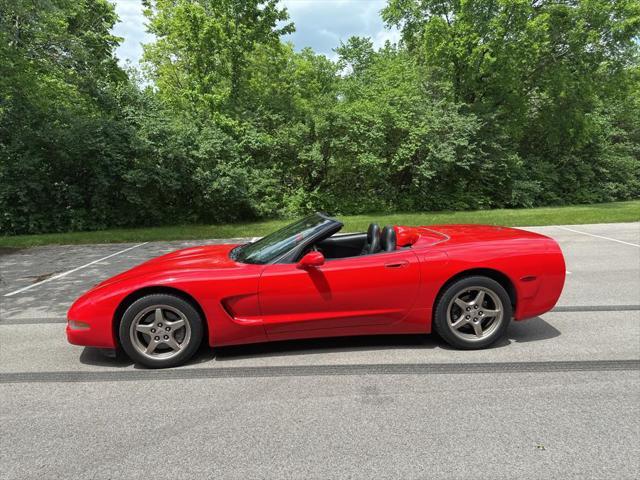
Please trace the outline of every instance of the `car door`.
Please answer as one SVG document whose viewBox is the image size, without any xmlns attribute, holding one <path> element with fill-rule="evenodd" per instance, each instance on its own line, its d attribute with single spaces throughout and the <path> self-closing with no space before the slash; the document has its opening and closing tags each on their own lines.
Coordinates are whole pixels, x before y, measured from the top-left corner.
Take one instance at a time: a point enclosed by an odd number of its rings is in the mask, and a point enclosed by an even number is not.
<svg viewBox="0 0 640 480">
<path fill-rule="evenodd" d="M 321 266 L 302 269 L 296 264 L 272 264 L 265 267 L 259 281 L 259 298 L 261 314 L 267 334 L 273 335 L 290 332 L 325 329 L 335 329 L 338 335 L 341 328 L 374 325 L 383 325 L 402 320 L 413 306 L 419 289 L 420 274 L 417 256 L 409 249 L 333 260 L 329 259 Z"/>
</svg>

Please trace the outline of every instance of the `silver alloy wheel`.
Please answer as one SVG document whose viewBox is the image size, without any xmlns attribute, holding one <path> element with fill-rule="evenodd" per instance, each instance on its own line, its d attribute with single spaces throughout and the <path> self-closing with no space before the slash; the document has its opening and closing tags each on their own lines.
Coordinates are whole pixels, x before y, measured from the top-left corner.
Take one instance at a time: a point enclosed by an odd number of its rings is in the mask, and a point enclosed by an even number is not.
<svg viewBox="0 0 640 480">
<path fill-rule="evenodd" d="M 167 305 L 154 305 L 144 309 L 135 316 L 130 328 L 130 338 L 133 346 L 140 354 L 152 359 L 168 359 L 178 354 L 189 344 L 191 337 L 191 328 L 184 313 L 174 307 Z"/>
<path fill-rule="evenodd" d="M 450 302 L 447 308 L 447 324 L 452 333 L 462 340 L 469 341 L 479 341 L 485 339 L 499 329 L 503 321 L 504 311 L 502 302 L 497 294 L 486 287 L 474 286 L 465 288 L 457 293 Z"/>
</svg>

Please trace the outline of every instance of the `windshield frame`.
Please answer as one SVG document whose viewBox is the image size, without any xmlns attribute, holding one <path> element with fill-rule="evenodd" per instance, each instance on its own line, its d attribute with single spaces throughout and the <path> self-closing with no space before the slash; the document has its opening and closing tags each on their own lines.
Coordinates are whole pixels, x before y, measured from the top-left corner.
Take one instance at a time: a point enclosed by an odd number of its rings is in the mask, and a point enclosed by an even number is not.
<svg viewBox="0 0 640 480">
<path fill-rule="evenodd" d="M 344 225 L 334 218 L 330 217 L 323 213 L 318 212 L 299 219 L 285 226 L 254 242 L 250 242 L 236 247 L 230 251 L 229 256 L 231 259 L 239 263 L 257 265 L 265 265 L 279 263 L 294 263 L 299 255 L 303 251 L 314 243 L 332 235 L 339 231 Z M 283 231 L 314 217 L 317 219 L 321 228 L 314 232 L 313 229 L 318 227 L 308 227 L 299 231 L 294 231 L 276 243 L 291 243 L 290 247 L 276 254 L 264 262 L 254 261 L 250 261 L 241 254 L 249 248 L 275 237 Z M 311 230 L 311 234 L 307 237 L 303 237 L 299 243 L 291 242 L 293 238 L 307 230 Z M 269 247 L 272 244 L 266 243 L 263 248 Z"/>
</svg>

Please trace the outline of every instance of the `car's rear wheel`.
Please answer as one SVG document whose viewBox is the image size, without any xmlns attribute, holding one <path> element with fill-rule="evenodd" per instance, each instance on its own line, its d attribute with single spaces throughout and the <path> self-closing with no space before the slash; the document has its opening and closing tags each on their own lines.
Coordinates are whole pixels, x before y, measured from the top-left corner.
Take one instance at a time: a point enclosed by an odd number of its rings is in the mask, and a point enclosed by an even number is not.
<svg viewBox="0 0 640 480">
<path fill-rule="evenodd" d="M 478 349 L 485 348 L 493 344 L 504 335 L 512 316 L 512 308 L 509 296 L 505 289 L 493 279 L 481 276 L 471 276 L 456 281 L 449 285 L 439 297 L 436 306 L 434 318 L 434 327 L 436 331 L 446 342 L 455 347 L 463 349 Z"/>
<path fill-rule="evenodd" d="M 203 335 L 203 325 L 201 317 L 197 310 L 187 301 L 177 296 L 166 294 L 151 294 L 138 299 L 129 306 L 122 317 L 119 329 L 119 338 L 123 349 L 132 360 L 152 368 L 162 368 L 180 365 L 192 357 L 201 343 Z"/>
</svg>

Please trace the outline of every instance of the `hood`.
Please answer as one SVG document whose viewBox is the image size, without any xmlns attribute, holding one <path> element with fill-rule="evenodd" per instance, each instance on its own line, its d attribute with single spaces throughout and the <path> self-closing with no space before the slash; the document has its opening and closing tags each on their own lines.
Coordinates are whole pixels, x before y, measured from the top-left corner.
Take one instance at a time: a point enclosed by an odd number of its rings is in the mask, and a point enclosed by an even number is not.
<svg viewBox="0 0 640 480">
<path fill-rule="evenodd" d="M 187 248 L 179 250 L 151 259 L 135 268 L 148 267 L 153 267 L 161 265 L 165 268 L 228 268 L 237 266 L 236 262 L 229 258 L 229 252 L 238 244 L 219 244 L 215 245 L 207 245 Z"/>
<path fill-rule="evenodd" d="M 116 282 L 135 277 L 162 271 L 191 270 L 201 270 L 222 269 L 233 268 L 242 265 L 229 258 L 229 253 L 237 244 L 221 244 L 216 245 L 208 245 L 188 248 L 175 251 L 149 260 L 104 281 L 98 284 L 95 288 L 102 287 Z"/>
</svg>

